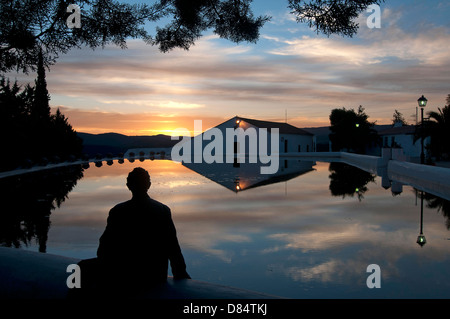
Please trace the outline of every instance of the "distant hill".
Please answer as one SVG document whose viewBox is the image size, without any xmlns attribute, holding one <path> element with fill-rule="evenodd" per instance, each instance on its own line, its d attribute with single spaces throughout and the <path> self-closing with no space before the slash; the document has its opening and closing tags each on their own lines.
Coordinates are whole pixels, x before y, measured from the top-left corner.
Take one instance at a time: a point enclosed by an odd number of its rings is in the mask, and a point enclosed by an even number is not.
<svg viewBox="0 0 450 319">
<path fill-rule="evenodd" d="M 83 153 L 87 154 L 90 156 L 94 156 L 98 153 L 103 154 L 111 153 L 116 156 L 119 153 L 125 153 L 128 149 L 135 148 L 153 148 L 151 147 L 162 148 L 171 147 L 176 144 L 179 140 L 171 140 L 171 136 L 163 135 L 162 134 L 153 136 L 128 136 L 116 133 L 91 134 L 79 132 L 78 135 L 83 141 Z"/>
</svg>

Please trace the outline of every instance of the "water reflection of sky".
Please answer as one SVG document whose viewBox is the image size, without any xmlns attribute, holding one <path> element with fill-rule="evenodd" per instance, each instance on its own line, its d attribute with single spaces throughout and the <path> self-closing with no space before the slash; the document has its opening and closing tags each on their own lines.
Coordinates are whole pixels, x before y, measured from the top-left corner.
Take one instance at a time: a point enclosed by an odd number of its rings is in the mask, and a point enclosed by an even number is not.
<svg viewBox="0 0 450 319">
<path fill-rule="evenodd" d="M 402 194 L 395 196 L 381 187 L 381 181 L 378 177 L 367 185 L 368 189 L 360 202 L 357 196 L 330 196 L 329 163 L 317 163 L 313 171 L 285 182 L 263 186 L 235 193 L 179 164 L 168 161 L 147 161 L 89 168 L 61 207 L 52 212 L 46 252 L 81 258 L 89 258 L 95 256 L 99 238 L 104 229 L 109 209 L 117 203 L 131 198 L 124 181 L 133 167 L 140 166 L 149 170 L 152 178 L 151 196 L 170 206 L 190 275 L 196 279 L 240 287 L 292 298 L 371 298 L 450 297 L 450 285 L 446 279 L 450 274 L 449 264 L 450 236 L 445 217 L 435 209 L 424 208 L 424 232 L 428 243 L 422 248 L 416 242 L 420 227 L 420 202 L 412 188 L 404 186 Z M 368 274 L 365 270 L 369 264 L 378 264 L 381 268 L 381 289 L 370 289 L 365 285 Z"/>
</svg>

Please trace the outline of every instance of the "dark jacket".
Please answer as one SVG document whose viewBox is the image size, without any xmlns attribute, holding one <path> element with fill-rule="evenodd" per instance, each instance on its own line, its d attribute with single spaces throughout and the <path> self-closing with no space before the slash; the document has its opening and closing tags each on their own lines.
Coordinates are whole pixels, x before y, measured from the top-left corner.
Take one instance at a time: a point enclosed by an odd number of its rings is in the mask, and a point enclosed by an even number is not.
<svg viewBox="0 0 450 319">
<path fill-rule="evenodd" d="M 119 274 L 122 279 L 130 281 L 137 281 L 144 283 L 162 282 L 167 280 L 168 270 L 168 261 L 170 260 L 173 275 L 175 279 L 190 278 L 186 271 L 186 265 L 178 242 L 175 228 L 169 207 L 145 195 L 140 197 L 133 196 L 131 200 L 119 204 L 110 210 L 105 231 L 101 237 L 97 253 L 98 258 L 103 267 L 107 267 L 109 272 L 113 272 L 115 279 Z"/>
</svg>

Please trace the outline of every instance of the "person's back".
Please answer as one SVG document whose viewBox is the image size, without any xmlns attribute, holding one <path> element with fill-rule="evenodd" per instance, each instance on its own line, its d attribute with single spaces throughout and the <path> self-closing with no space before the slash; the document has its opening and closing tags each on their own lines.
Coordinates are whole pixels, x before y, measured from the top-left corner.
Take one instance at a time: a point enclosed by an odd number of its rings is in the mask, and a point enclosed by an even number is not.
<svg viewBox="0 0 450 319">
<path fill-rule="evenodd" d="M 149 197 L 147 193 L 151 184 L 150 177 L 147 171 L 141 168 L 136 168 L 128 174 L 127 185 L 133 195 L 131 200 L 118 204 L 110 210 L 105 230 L 100 239 L 96 258 L 84 260 L 79 263 L 81 269 L 82 287 L 88 287 L 84 290 L 89 295 L 91 291 L 99 290 L 106 293 L 113 293 L 118 290 L 125 292 L 127 288 L 144 289 L 154 284 L 166 282 L 167 278 L 169 260 L 171 266 L 174 279 L 191 279 L 186 270 L 186 265 L 178 241 L 175 227 L 173 223 L 169 207 Z"/>
<path fill-rule="evenodd" d="M 186 278 L 185 263 L 177 239 L 175 227 L 172 220 L 170 208 L 146 195 L 139 197 L 134 196 L 131 200 L 117 205 L 110 211 L 106 229 L 101 237 L 97 255 L 103 265 L 107 265 L 108 270 L 122 274 L 121 278 L 131 281 L 141 278 L 144 283 L 162 282 L 167 279 L 168 271 L 168 261 L 171 260 L 172 271 L 175 278 Z"/>
</svg>

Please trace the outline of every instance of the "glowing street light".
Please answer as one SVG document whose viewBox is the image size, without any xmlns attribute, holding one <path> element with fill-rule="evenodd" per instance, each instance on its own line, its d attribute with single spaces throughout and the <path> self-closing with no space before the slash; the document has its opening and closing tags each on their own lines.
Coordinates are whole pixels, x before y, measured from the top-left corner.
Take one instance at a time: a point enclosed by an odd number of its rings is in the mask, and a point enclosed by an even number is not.
<svg viewBox="0 0 450 319">
<path fill-rule="evenodd" d="M 423 190 L 421 193 L 421 207 L 420 224 L 420 233 L 418 237 L 416 242 L 422 247 L 426 244 L 426 239 L 424 235 L 423 234 Z"/>
<path fill-rule="evenodd" d="M 424 235 L 422 234 L 418 236 L 417 240 L 417 244 L 419 244 L 422 248 L 426 243 L 426 239 Z"/>
<path fill-rule="evenodd" d="M 235 124 L 235 128 L 236 130 L 239 126 L 241 121 L 240 119 L 236 117 Z"/>
<path fill-rule="evenodd" d="M 426 107 L 427 103 L 428 100 L 423 96 L 425 95 L 422 95 L 418 100 L 419 107 Z"/>
<path fill-rule="evenodd" d="M 423 115 L 424 108 L 426 107 L 427 103 L 428 100 L 422 95 L 418 100 L 418 104 L 421 109 L 421 164 L 424 164 L 424 145 L 423 147 L 424 140 L 424 136 Z"/>
</svg>

